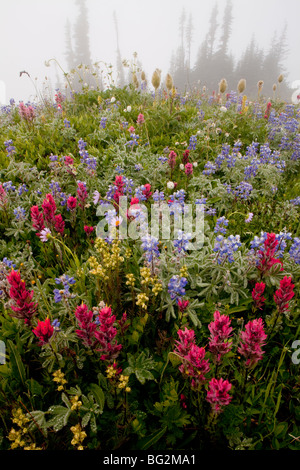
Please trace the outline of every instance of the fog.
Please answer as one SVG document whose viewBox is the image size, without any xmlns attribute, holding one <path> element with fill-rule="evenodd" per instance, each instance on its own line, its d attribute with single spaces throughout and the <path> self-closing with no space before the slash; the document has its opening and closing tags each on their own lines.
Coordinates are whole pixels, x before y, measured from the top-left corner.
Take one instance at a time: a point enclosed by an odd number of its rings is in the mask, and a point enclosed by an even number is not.
<svg viewBox="0 0 300 470">
<path fill-rule="evenodd" d="M 170 70 L 171 60 L 180 45 L 179 23 L 183 10 L 192 23 L 192 31 L 190 45 L 190 65 L 192 69 L 197 57 L 200 45 L 207 35 L 211 13 L 215 4 L 218 8 L 217 23 L 221 26 L 226 0 L 149 0 L 85 0 L 88 13 L 88 33 L 90 56 L 94 62 L 112 64 L 114 71 L 116 66 L 117 40 L 114 12 L 116 20 L 121 58 L 132 62 L 135 53 L 150 82 L 153 71 L 158 67 L 165 76 Z M 79 10 L 76 0 L 0 0 L 0 103 L 7 104 L 12 97 L 17 102 L 21 100 L 27 101 L 35 99 L 37 89 L 47 91 L 55 90 L 58 83 L 65 84 L 60 67 L 68 72 L 66 56 L 66 25 L 68 20 L 72 29 L 78 18 Z M 232 8 L 231 34 L 228 43 L 228 51 L 233 57 L 236 64 L 254 36 L 256 44 L 267 54 L 272 45 L 274 34 L 281 35 L 285 27 L 286 50 L 283 63 L 285 81 L 289 87 L 295 88 L 295 81 L 300 81 L 300 61 L 299 57 L 300 33 L 299 23 L 300 13 L 300 0 L 231 0 Z M 58 62 L 52 61 L 50 67 L 45 67 L 45 61 L 54 58 Z M 222 69 L 216 79 L 216 85 L 223 76 Z M 28 73 L 19 75 L 23 70 Z M 277 77 L 270 77 L 274 82 Z"/>
</svg>

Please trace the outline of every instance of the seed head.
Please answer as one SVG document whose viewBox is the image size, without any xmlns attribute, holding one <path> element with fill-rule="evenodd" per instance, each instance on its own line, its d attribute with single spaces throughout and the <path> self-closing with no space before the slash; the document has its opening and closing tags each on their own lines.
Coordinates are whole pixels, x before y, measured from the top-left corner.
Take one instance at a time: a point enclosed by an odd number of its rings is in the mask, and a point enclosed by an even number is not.
<svg viewBox="0 0 300 470">
<path fill-rule="evenodd" d="M 259 80 L 257 84 L 258 89 L 260 92 L 264 84 L 264 81 L 263 80 Z"/>
<path fill-rule="evenodd" d="M 168 73 L 166 77 L 166 86 L 169 91 L 172 90 L 173 84 L 173 80 L 172 76 Z"/>
<path fill-rule="evenodd" d="M 225 78 L 224 78 L 220 81 L 219 86 L 219 91 L 221 94 L 225 93 L 225 92 L 227 88 L 227 82 Z"/>
<path fill-rule="evenodd" d="M 132 78 L 133 84 L 136 89 L 138 88 L 139 84 L 136 74 L 137 73 L 133 73 Z"/>
<path fill-rule="evenodd" d="M 237 88 L 239 93 L 241 93 L 245 90 L 246 86 L 246 80 L 244 79 L 240 79 L 240 82 L 239 80 Z"/>
<path fill-rule="evenodd" d="M 152 84 L 156 91 L 159 88 L 161 79 L 161 71 L 158 69 L 156 69 L 153 74 L 152 77 Z"/>
</svg>

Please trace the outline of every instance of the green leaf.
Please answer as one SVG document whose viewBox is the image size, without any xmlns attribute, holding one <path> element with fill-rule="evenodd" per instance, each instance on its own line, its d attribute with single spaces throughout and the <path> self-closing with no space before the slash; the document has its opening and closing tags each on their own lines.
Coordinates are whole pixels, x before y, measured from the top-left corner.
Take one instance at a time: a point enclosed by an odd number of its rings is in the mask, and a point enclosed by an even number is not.
<svg viewBox="0 0 300 470">
<path fill-rule="evenodd" d="M 288 423 L 286 422 L 282 422 L 277 425 L 275 429 L 274 434 L 276 437 L 277 438 L 282 438 L 286 435 L 288 428 Z"/>
<path fill-rule="evenodd" d="M 18 376 L 18 377 L 24 386 L 25 385 L 26 377 L 26 373 L 25 368 L 22 361 L 21 356 L 17 348 L 10 339 L 9 341 L 8 339 L 8 349 L 10 353 L 9 356 L 14 374 L 14 376 Z"/>
<path fill-rule="evenodd" d="M 169 351 L 168 358 L 171 362 L 173 367 L 175 367 L 181 363 L 182 361 L 182 357 L 178 354 L 174 352 L 170 352 Z"/>
<path fill-rule="evenodd" d="M 143 384 L 147 381 L 145 380 L 153 380 L 154 378 L 153 374 L 149 371 L 144 369 L 140 370 L 142 369 L 134 371 L 137 378 L 140 382 L 142 384 Z"/>
<path fill-rule="evenodd" d="M 168 426 L 165 427 L 157 432 L 156 432 L 140 441 L 140 445 L 138 447 L 142 450 L 146 450 L 148 449 L 157 442 L 161 439 L 162 436 L 166 433 L 167 427 Z"/>
<path fill-rule="evenodd" d="M 103 412 L 105 401 L 105 396 L 103 391 L 101 387 L 98 385 L 94 383 L 93 382 L 90 386 L 90 390 L 96 402 L 99 406 L 100 410 L 100 413 L 104 413 Z"/>
<path fill-rule="evenodd" d="M 32 378 L 31 379 L 26 381 L 26 383 L 30 392 L 32 395 L 33 396 L 37 395 L 42 395 L 43 393 L 43 388 L 37 381 Z"/>
<path fill-rule="evenodd" d="M 45 412 L 44 412 L 40 410 L 34 410 L 36 411 L 32 411 L 28 414 L 26 415 L 30 418 L 30 422 L 28 427 L 29 431 L 32 431 L 36 429 L 41 429 L 47 437 L 47 424 L 45 416 Z"/>
<path fill-rule="evenodd" d="M 67 424 L 68 420 L 69 417 L 72 412 L 72 411 L 64 406 L 60 405 L 57 405 L 50 407 L 48 411 L 52 414 L 54 415 L 49 421 L 48 419 L 47 426 L 49 427 L 53 427 L 54 431 L 56 432 L 62 429 Z"/>
<path fill-rule="evenodd" d="M 148 350 L 142 352 L 138 357 L 128 354 L 128 360 L 129 366 L 124 370 L 123 374 L 128 375 L 135 374 L 140 383 L 144 384 L 146 380 L 152 380 L 155 378 L 149 370 L 156 368 L 156 364 L 151 357 L 147 357 Z"/>
<path fill-rule="evenodd" d="M 82 419 L 81 423 L 83 428 L 86 427 L 89 422 L 92 415 L 91 412 L 89 412 L 85 414 Z"/>
</svg>

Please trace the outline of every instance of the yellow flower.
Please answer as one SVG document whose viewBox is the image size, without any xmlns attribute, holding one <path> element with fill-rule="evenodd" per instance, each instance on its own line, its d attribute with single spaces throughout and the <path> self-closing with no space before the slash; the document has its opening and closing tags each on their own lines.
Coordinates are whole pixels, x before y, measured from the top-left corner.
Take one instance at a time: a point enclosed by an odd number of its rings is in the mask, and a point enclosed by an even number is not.
<svg viewBox="0 0 300 470">
<path fill-rule="evenodd" d="M 122 389 L 125 388 L 125 391 L 129 391 L 132 390 L 128 387 L 127 386 L 129 380 L 129 376 L 125 376 L 121 374 L 119 378 L 119 381 L 118 388 Z M 129 388 L 129 390 L 126 390 L 126 388 Z"/>
<path fill-rule="evenodd" d="M 187 267 L 188 266 L 184 265 L 180 268 L 180 276 L 182 277 L 186 277 L 188 276 L 188 272 Z"/>
<path fill-rule="evenodd" d="M 127 274 L 126 276 L 127 282 L 126 280 L 126 285 L 131 286 L 129 287 L 134 287 L 135 285 L 135 279 L 134 275 L 130 273 L 131 274 Z"/>
<path fill-rule="evenodd" d="M 75 410 L 80 408 L 82 406 L 82 402 L 79 400 L 79 396 L 78 395 L 74 396 L 71 400 L 71 405 L 72 403 L 71 410 Z"/>
<path fill-rule="evenodd" d="M 106 368 L 107 378 L 112 378 L 116 375 L 117 371 L 113 366 L 108 366 L 107 370 Z"/>
<path fill-rule="evenodd" d="M 147 309 L 147 304 L 145 303 L 149 301 L 149 297 L 147 297 L 147 295 L 143 293 L 141 293 L 137 295 L 137 300 L 136 305 L 138 305 L 142 307 L 143 309 Z"/>
</svg>

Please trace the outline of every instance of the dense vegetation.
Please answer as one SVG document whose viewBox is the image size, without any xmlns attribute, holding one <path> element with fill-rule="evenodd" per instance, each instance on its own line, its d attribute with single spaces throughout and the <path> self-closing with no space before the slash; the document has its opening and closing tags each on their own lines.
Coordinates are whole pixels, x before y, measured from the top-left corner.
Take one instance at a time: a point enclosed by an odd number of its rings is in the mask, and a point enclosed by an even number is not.
<svg viewBox="0 0 300 470">
<path fill-rule="evenodd" d="M 161 85 L 153 95 L 144 87 L 111 88 L 100 92 L 86 88 L 68 98 L 58 91 L 53 102 L 46 98 L 38 103 L 14 103 L 2 108 L 0 118 L 0 352 L 0 449 L 10 449 L 188 450 L 219 449 L 299 449 L 299 285 L 300 281 L 299 166 L 300 157 L 299 106 L 276 100 L 267 103 L 261 92 L 255 102 L 247 100 L 243 90 L 212 95 L 207 89 L 183 96 Z M 203 244 L 192 250 L 193 234 L 184 229 L 172 232 L 188 209 L 203 215 Z M 151 208 L 160 204 L 169 209 L 171 236 L 165 240 L 146 231 L 151 225 Z M 136 236 L 120 237 L 126 222 Z M 106 221 L 107 236 L 102 238 L 99 223 Z M 127 197 L 127 207 L 121 206 L 121 197 Z"/>
</svg>

